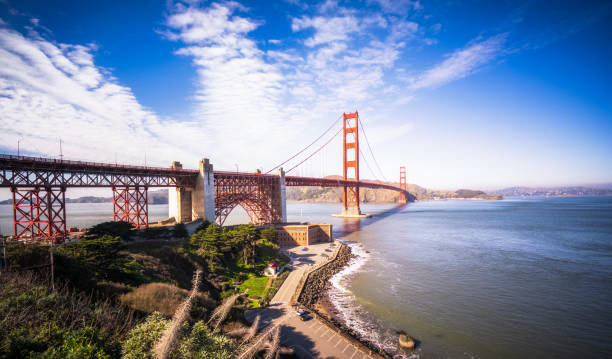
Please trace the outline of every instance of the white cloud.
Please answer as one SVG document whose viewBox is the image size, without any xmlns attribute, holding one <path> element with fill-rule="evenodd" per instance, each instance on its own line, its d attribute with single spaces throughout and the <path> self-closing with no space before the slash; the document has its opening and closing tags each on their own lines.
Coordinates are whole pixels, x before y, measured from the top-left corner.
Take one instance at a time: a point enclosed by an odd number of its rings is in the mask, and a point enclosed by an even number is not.
<svg viewBox="0 0 612 359">
<path fill-rule="evenodd" d="M 473 73 L 478 70 L 483 66 L 499 56 L 503 53 L 503 48 L 506 38 L 506 34 L 500 34 L 481 41 L 473 41 L 465 47 L 450 54 L 446 60 L 426 71 L 420 76 L 413 80 L 410 86 L 413 90 L 438 87 L 455 80 L 463 78 Z"/>
<path fill-rule="evenodd" d="M 325 17 L 324 16 L 306 17 L 297 18 L 293 19 L 291 27 L 294 32 L 306 29 L 313 28 L 316 33 L 311 37 L 305 40 L 305 44 L 310 47 L 328 43 L 335 41 L 341 41 L 348 40 L 350 34 L 357 32 L 360 30 L 358 19 L 353 16 L 349 15 L 347 16 Z"/>
<path fill-rule="evenodd" d="M 0 28 L 0 107 L 2 111 L 0 118 L 0 138 L 7 147 L 16 147 L 16 138 L 23 137 L 22 150 L 30 153 L 57 154 L 58 137 L 62 137 L 64 144 L 64 153 L 71 158 L 79 158 L 112 161 L 116 152 L 120 160 L 142 163 L 145 152 L 149 152 L 149 158 L 155 158 L 158 164 L 167 164 L 176 155 L 184 155 L 190 152 L 188 147 L 177 140 L 163 138 L 166 130 L 190 125 L 171 121 L 163 122 L 154 113 L 140 105 L 129 88 L 122 86 L 104 74 L 104 70 L 94 65 L 91 48 L 79 45 L 56 44 L 38 37 L 26 37 L 15 31 Z"/>
<path fill-rule="evenodd" d="M 383 11 L 387 13 L 402 14 L 412 11 L 421 10 L 423 7 L 419 1 L 407 0 L 370 0 L 367 2 L 377 3 Z"/>
</svg>

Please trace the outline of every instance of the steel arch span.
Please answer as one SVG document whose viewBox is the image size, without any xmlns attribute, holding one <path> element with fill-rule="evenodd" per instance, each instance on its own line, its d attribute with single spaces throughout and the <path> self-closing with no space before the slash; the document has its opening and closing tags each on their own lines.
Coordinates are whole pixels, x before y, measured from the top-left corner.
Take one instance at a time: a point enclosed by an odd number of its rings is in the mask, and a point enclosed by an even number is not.
<svg viewBox="0 0 612 359">
<path fill-rule="evenodd" d="M 258 173 L 251 174 L 215 171 L 214 175 L 215 197 L 215 216 L 218 224 L 223 225 L 228 216 L 236 206 L 240 206 L 245 209 L 253 224 L 260 224 L 283 223 L 283 205 L 281 195 L 281 177 L 274 175 L 266 175 Z"/>
</svg>

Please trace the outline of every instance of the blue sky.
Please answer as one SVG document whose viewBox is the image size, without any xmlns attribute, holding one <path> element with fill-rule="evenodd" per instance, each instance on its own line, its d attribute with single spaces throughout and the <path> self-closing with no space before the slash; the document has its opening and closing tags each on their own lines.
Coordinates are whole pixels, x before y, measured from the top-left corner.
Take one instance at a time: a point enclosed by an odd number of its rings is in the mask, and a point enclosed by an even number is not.
<svg viewBox="0 0 612 359">
<path fill-rule="evenodd" d="M 358 110 L 380 168 L 376 167 L 362 138 L 362 149 L 371 169 L 362 164 L 361 177 L 397 180 L 400 164 L 408 167 L 408 182 L 432 188 L 498 188 L 510 186 L 567 185 L 612 182 L 612 49 L 610 43 L 612 8 L 610 2 L 424 1 L 386 0 L 305 2 L 300 0 L 239 2 L 107 1 L 0 1 L 0 152 L 15 153 L 18 139 L 24 154 L 57 156 L 61 136 L 65 158 L 134 163 L 165 166 L 175 159 L 194 169 L 200 157 L 209 157 L 217 169 L 267 170 L 316 138 L 343 112 Z M 340 174 L 340 143 L 336 140 L 292 175 Z"/>
</svg>

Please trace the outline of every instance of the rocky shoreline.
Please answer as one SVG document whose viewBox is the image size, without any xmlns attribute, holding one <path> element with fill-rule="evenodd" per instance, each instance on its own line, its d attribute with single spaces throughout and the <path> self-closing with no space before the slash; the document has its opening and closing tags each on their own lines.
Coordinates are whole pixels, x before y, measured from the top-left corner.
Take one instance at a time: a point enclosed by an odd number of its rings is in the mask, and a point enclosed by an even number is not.
<svg viewBox="0 0 612 359">
<path fill-rule="evenodd" d="M 301 293 L 298 298 L 299 303 L 310 310 L 322 320 L 335 327 L 341 332 L 355 341 L 368 348 L 373 353 L 377 353 L 380 357 L 392 359 L 392 356 L 369 342 L 362 340 L 356 331 L 346 326 L 335 316 L 331 313 L 330 307 L 330 303 L 326 303 L 327 300 L 324 294 L 331 284 L 329 282 L 330 278 L 343 269 L 355 256 L 348 245 L 342 244 L 335 259 L 310 273 L 305 282 Z"/>
</svg>

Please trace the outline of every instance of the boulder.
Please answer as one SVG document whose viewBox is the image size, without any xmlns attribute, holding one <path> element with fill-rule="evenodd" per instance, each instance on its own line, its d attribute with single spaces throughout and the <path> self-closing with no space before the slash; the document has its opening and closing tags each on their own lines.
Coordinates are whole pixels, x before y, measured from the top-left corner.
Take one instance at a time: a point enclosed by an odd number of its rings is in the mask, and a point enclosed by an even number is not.
<svg viewBox="0 0 612 359">
<path fill-rule="evenodd" d="M 416 344 L 414 339 L 406 334 L 404 333 L 400 333 L 399 338 L 399 344 L 402 349 L 410 350 L 414 349 Z"/>
</svg>

